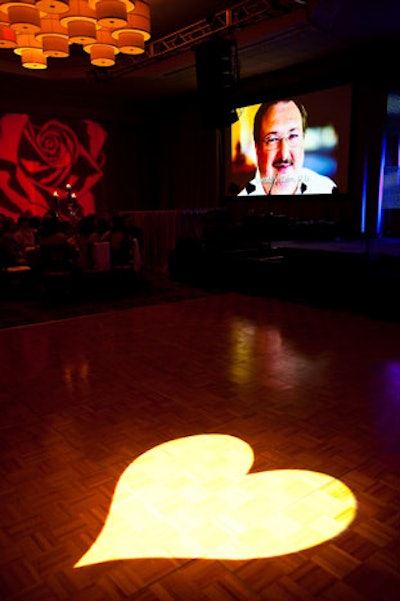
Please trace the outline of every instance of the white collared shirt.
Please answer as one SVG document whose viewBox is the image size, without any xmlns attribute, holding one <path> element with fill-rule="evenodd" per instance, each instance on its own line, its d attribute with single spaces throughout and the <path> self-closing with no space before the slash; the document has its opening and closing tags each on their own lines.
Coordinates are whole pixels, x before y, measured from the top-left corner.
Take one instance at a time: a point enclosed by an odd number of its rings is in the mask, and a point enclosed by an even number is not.
<svg viewBox="0 0 400 601">
<path fill-rule="evenodd" d="M 295 194 L 332 194 L 337 190 L 337 186 L 333 180 L 327 176 L 321 175 L 314 171 L 308 168 L 302 168 L 299 177 L 300 185 L 298 185 Z M 239 192 L 238 196 L 248 196 L 267 195 L 264 189 L 259 170 L 257 170 L 255 178 L 248 183 L 246 187 Z"/>
</svg>

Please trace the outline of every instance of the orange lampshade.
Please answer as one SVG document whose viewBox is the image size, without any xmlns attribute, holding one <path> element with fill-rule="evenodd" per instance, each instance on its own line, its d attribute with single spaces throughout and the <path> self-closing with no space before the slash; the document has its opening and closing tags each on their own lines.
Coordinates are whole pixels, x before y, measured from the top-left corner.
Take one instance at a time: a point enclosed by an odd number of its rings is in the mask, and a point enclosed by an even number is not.
<svg viewBox="0 0 400 601">
<path fill-rule="evenodd" d="M 128 13 L 134 9 L 136 4 L 137 0 L 120 0 L 126 5 L 127 11 Z"/>
<path fill-rule="evenodd" d="M 80 44 L 91 57 L 91 63 L 100 66 L 113 66 L 116 61 L 115 57 L 119 53 L 138 55 L 145 52 L 145 43 L 150 37 L 150 6 L 145 0 L 0 0 L 0 48 L 10 48 L 17 54 L 27 56 L 25 50 L 37 50 L 34 58 L 24 58 L 24 68 L 45 68 L 47 57 L 69 57 L 71 44 Z"/>
<path fill-rule="evenodd" d="M 48 57 L 63 58 L 69 56 L 69 44 L 67 28 L 63 27 L 60 22 L 57 14 L 52 13 L 47 15 L 41 19 L 41 29 L 40 33 L 36 35 L 36 38 L 42 42 L 44 55 Z"/>
<path fill-rule="evenodd" d="M 135 0 L 117 0 L 124 4 L 128 13 L 129 12 L 135 7 Z M 88 0 L 89 4 L 89 5 L 92 9 L 96 10 L 96 5 L 101 2 L 103 1 L 101 0 Z"/>
<path fill-rule="evenodd" d="M 90 53 L 91 64 L 100 67 L 112 67 L 115 63 L 115 57 L 119 50 L 115 40 L 111 35 L 110 30 L 106 28 L 102 28 L 97 31 L 97 42 L 88 46 L 84 46 L 84 50 Z"/>
<path fill-rule="evenodd" d="M 139 33 L 143 34 L 144 40 L 146 41 L 151 38 L 150 15 L 150 6 L 145 2 L 140 0 L 136 0 L 134 10 L 129 13 L 128 18 L 128 24 L 130 28 Z"/>
<path fill-rule="evenodd" d="M 41 18 L 41 31 L 36 35 L 37 39 L 41 40 L 50 35 L 62 38 L 68 39 L 68 31 L 66 27 L 61 24 L 59 19 L 57 15 L 53 14 L 49 14 Z"/>
<path fill-rule="evenodd" d="M 124 54 L 135 55 L 144 53 L 145 45 L 143 35 L 135 32 L 121 31 L 118 36 L 118 45 L 120 52 Z"/>
<path fill-rule="evenodd" d="M 0 0 L 0 4 L 2 8 L 2 10 L 7 11 L 9 7 L 15 6 L 19 7 L 26 6 L 35 6 L 36 0 Z"/>
<path fill-rule="evenodd" d="M 42 50 L 42 42 L 36 39 L 35 35 L 29 34 L 16 34 L 16 40 L 17 46 L 14 50 L 14 54 L 22 55 L 23 50 L 35 49 Z"/>
<path fill-rule="evenodd" d="M 38 10 L 36 7 L 23 4 L 20 6 L 9 6 L 8 11 L 8 15 L 10 22 L 10 27 L 18 33 L 31 34 L 37 34 L 40 30 L 40 15 Z"/>
<path fill-rule="evenodd" d="M 148 4 L 140 0 L 136 0 L 135 9 L 127 14 L 127 25 L 123 28 L 117 28 L 111 33 L 117 40 L 119 35 L 122 31 L 125 32 L 137 33 L 141 35 L 146 42 L 150 37 L 150 9 Z"/>
<path fill-rule="evenodd" d="M 43 53 L 42 49 L 36 49 L 32 48 L 30 49 L 24 49 L 21 53 L 21 60 L 23 68 L 32 69 L 47 69 L 47 60 Z"/>
<path fill-rule="evenodd" d="M 69 0 L 37 0 L 35 4 L 36 6 L 41 12 L 49 14 L 63 14 L 69 10 Z"/>
<path fill-rule="evenodd" d="M 16 34 L 11 28 L 6 25 L 0 25 L 0 48 L 10 48 L 14 49 L 16 46 Z"/>
<path fill-rule="evenodd" d="M 50 35 L 43 38 L 43 52 L 46 57 L 61 58 L 67 58 L 70 54 L 70 47 L 68 39 Z"/>
<path fill-rule="evenodd" d="M 70 0 L 69 10 L 65 13 L 60 16 L 60 22 L 63 26 L 67 26 L 69 22 L 76 21 L 84 21 L 91 22 L 96 24 L 96 15 L 95 11 L 91 8 L 86 0 Z"/>
<path fill-rule="evenodd" d="M 75 43 L 83 45 L 96 41 L 96 24 L 93 22 L 82 20 L 75 20 L 68 23 L 67 27 L 68 31 L 68 35 L 70 43 Z"/>
<path fill-rule="evenodd" d="M 13 52 L 21 57 L 22 67 L 29 69 L 43 69 L 47 68 L 47 60 L 43 53 L 42 42 L 36 38 L 33 34 L 20 34 L 16 33 L 16 41 L 17 45 Z"/>
<path fill-rule="evenodd" d="M 112 67 L 115 63 L 115 53 L 112 47 L 96 44 L 94 44 L 90 49 L 90 54 L 91 64 L 100 67 Z"/>
<path fill-rule="evenodd" d="M 96 13 L 98 25 L 102 27 L 116 28 L 117 27 L 124 27 L 127 22 L 127 12 L 126 5 L 119 0 L 100 0 L 96 5 Z"/>
<path fill-rule="evenodd" d="M 60 21 L 61 25 L 66 26 L 68 31 L 68 35 L 70 43 L 85 44 L 93 42 L 96 40 L 96 29 L 97 25 L 95 12 L 91 9 L 87 1 L 81 0 L 70 0 L 70 6 L 69 11 L 60 16 Z"/>
<path fill-rule="evenodd" d="M 6 11 L 0 9 L 0 25 L 4 25 L 9 26 L 10 21 L 9 20 L 8 15 Z"/>
</svg>

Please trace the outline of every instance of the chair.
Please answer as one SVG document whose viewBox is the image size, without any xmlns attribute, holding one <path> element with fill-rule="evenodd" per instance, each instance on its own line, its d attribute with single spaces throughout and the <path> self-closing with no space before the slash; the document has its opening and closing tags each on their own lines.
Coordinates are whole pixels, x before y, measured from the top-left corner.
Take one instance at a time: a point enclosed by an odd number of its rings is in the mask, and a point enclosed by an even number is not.
<svg viewBox="0 0 400 601">
<path fill-rule="evenodd" d="M 89 267 L 81 268 L 78 275 L 80 294 L 86 298 L 98 298 L 110 295 L 111 264 L 110 259 L 110 243 L 106 241 L 90 243 Z"/>
<path fill-rule="evenodd" d="M 4 246 L 0 243 L 0 286 L 1 292 L 14 297 L 15 295 L 24 297 L 31 291 L 33 280 L 31 267 L 27 264 L 15 264 Z"/>
<path fill-rule="evenodd" d="M 71 249 L 67 241 L 53 244 L 41 244 L 39 254 L 39 263 L 38 267 L 40 275 L 41 286 L 41 292 L 46 298 L 54 300 L 65 300 L 70 297 L 74 289 L 74 277 L 76 273 L 76 266 L 71 253 Z"/>
<path fill-rule="evenodd" d="M 97 242 L 93 243 L 92 248 L 92 256 L 94 268 L 94 271 L 99 272 L 110 271 L 110 244 L 107 240 L 103 242 Z"/>
</svg>

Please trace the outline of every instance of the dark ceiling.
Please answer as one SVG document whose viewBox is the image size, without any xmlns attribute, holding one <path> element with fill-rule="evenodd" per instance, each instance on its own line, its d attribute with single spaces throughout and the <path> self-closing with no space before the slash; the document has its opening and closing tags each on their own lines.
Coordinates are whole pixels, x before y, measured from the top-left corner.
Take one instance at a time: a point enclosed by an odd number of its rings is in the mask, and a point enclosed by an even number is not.
<svg viewBox="0 0 400 601">
<path fill-rule="evenodd" d="M 326 58 L 328 69 L 330 56 L 358 52 L 359 60 L 379 60 L 388 39 L 398 39 L 400 34 L 400 10 L 398 0 L 281 0 L 247 0 L 240 2 L 229 0 L 150 0 L 152 32 L 145 54 L 137 57 L 118 55 L 116 66 L 101 70 L 91 68 L 88 55 L 79 47 L 73 44 L 69 59 L 49 59 L 48 68 L 43 71 L 33 71 L 22 68 L 19 57 L 10 50 L 0 49 L 0 78 L 5 82 L 9 79 L 16 82 L 47 82 L 55 86 L 61 81 L 85 92 L 100 80 L 110 82 L 109 93 L 137 100 L 182 95 L 196 90 L 196 47 L 215 35 L 233 38 L 237 46 L 240 81 L 270 74 Z M 390 68 L 390 60 L 384 65 L 378 62 L 363 66 L 371 70 L 371 78 L 381 70 Z"/>
</svg>

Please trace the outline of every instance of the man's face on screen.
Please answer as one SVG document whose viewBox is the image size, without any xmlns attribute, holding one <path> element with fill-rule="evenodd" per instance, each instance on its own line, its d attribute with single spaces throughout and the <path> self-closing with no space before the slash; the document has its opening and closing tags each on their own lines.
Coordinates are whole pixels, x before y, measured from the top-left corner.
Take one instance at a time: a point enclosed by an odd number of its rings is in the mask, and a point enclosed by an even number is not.
<svg viewBox="0 0 400 601">
<path fill-rule="evenodd" d="M 256 147 L 259 170 L 262 179 L 265 192 L 273 194 L 294 194 L 300 183 L 299 178 L 304 159 L 304 136 L 301 112 L 293 101 L 288 102 L 279 102 L 271 106 L 265 114 L 262 121 L 260 139 Z"/>
</svg>

